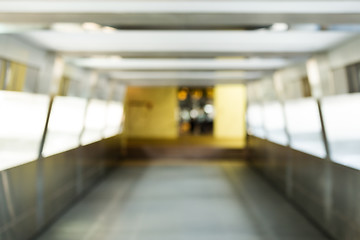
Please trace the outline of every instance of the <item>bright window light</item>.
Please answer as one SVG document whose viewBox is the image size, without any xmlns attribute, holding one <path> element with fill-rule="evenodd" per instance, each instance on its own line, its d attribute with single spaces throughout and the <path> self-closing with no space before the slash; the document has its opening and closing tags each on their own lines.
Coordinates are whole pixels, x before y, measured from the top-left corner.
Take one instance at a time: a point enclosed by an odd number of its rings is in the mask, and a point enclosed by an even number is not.
<svg viewBox="0 0 360 240">
<path fill-rule="evenodd" d="M 290 136 L 290 146 L 298 150 L 323 158 L 326 156 L 325 146 L 322 138 L 320 117 L 316 100 L 311 98 L 305 98 L 307 99 L 292 100 L 285 103 L 286 121 Z"/>
<path fill-rule="evenodd" d="M 267 139 L 276 143 L 284 145 L 288 144 L 288 139 L 285 130 L 285 117 L 283 107 L 280 102 L 270 102 L 265 104 L 264 105 L 264 124 L 267 134 Z"/>
<path fill-rule="evenodd" d="M 120 129 L 123 116 L 123 104 L 120 102 L 113 102 L 113 101 L 108 103 L 107 107 L 106 120 L 106 127 L 104 132 L 104 136 L 106 137 L 110 137 L 120 133 L 121 129 Z"/>
<path fill-rule="evenodd" d="M 86 104 L 86 100 L 82 98 L 72 97 L 67 97 L 57 96 L 54 100 L 49 121 L 48 130 L 44 147 L 43 154 L 45 157 L 69 150 L 78 147 L 80 143 L 80 135 L 84 125 L 84 121 Z"/>
<path fill-rule="evenodd" d="M 249 104 L 247 111 L 247 116 L 248 132 L 251 136 L 252 135 L 262 138 L 265 138 L 265 133 L 263 120 L 264 120 L 263 112 L 263 108 L 262 104 L 258 104 L 254 103 L 253 104 Z"/>
<path fill-rule="evenodd" d="M 325 126 L 330 149 L 330 158 L 334 161 L 353 168 L 360 169 L 360 112 L 357 110 L 360 105 L 360 94 L 348 94 L 350 95 L 333 96 L 324 98 L 322 101 L 322 108 Z"/>
<path fill-rule="evenodd" d="M 49 97 L 44 95 L 4 91 L 0 91 L 0 110 L 1 114 L 0 121 L 0 170 L 6 169 L 32 161 L 37 160 L 39 155 L 40 144 L 44 129 L 49 105 Z"/>
<path fill-rule="evenodd" d="M 107 102 L 102 100 L 93 99 L 89 101 L 89 103 L 87 107 L 85 121 L 85 128 L 81 138 L 81 145 L 85 145 L 101 140 L 103 136 L 103 132 L 105 128 L 106 124 L 106 120 Z"/>
</svg>

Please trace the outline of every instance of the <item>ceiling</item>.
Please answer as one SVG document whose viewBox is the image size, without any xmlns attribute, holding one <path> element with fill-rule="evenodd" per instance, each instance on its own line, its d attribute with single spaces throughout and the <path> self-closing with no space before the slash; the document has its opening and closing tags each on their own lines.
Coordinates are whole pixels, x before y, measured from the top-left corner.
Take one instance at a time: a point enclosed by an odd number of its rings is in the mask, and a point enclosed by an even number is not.
<svg viewBox="0 0 360 240">
<path fill-rule="evenodd" d="M 293 1 L 289 0 L 277 1 L 255 1 L 229 0 L 225 1 L 213 0 L 192 1 L 188 0 L 162 0 L 158 1 L 148 0 L 139 1 L 135 0 L 129 1 L 88 1 L 84 0 L 72 1 L 30 1 L 13 1 L 0 1 L 1 22 L 18 22 L 22 23 L 37 22 L 49 23 L 58 22 L 94 22 L 102 24 L 125 26 L 140 26 L 144 27 L 161 26 L 171 26 L 176 28 L 182 26 L 217 26 L 230 27 L 255 24 L 271 24 L 275 22 L 298 23 L 318 23 L 322 24 L 360 22 L 360 1 Z"/>
<path fill-rule="evenodd" d="M 313 54 L 326 51 L 358 35 L 357 31 L 349 31 L 360 24 L 360 1 L 252 1 L 230 0 L 220 1 L 216 0 L 190 1 L 185 0 L 107 1 L 89 1 L 85 0 L 71 1 L 62 0 L 42 1 L 0 1 L 0 32 L 16 36 L 46 49 L 63 55 L 69 64 L 92 69 L 107 73 L 109 77 L 131 85 L 212 85 L 218 83 L 229 83 L 251 81 L 269 75 L 274 71 L 295 64 L 305 62 L 307 58 Z"/>
</svg>

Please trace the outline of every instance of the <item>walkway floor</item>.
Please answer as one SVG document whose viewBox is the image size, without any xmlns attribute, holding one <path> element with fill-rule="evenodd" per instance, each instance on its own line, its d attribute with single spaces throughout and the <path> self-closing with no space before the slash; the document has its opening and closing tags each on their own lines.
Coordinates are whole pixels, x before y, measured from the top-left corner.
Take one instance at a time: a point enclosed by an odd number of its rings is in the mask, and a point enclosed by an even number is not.
<svg viewBox="0 0 360 240">
<path fill-rule="evenodd" d="M 39 240 L 261 240 L 323 240 L 327 239 L 300 214 L 281 196 L 244 164 L 226 164 L 168 165 L 156 164 L 148 166 L 126 166 L 117 170 L 55 223 Z"/>
</svg>

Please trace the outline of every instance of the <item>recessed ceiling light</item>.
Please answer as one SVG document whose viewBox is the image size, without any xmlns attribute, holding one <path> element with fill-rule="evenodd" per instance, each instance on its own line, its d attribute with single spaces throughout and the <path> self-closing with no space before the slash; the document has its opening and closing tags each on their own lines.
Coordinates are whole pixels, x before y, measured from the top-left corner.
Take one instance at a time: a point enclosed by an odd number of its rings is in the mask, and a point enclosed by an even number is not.
<svg viewBox="0 0 360 240">
<path fill-rule="evenodd" d="M 81 25 L 82 24 L 74 23 L 53 23 L 50 28 L 55 31 L 60 32 L 83 32 L 84 30 Z"/>
<path fill-rule="evenodd" d="M 117 29 L 112 27 L 106 26 L 105 26 L 101 28 L 102 32 L 107 33 L 112 33 L 117 31 Z"/>
<path fill-rule="evenodd" d="M 287 31 L 289 28 L 288 24 L 284 23 L 274 23 L 270 28 L 270 30 L 275 31 L 281 32 L 283 31 Z"/>
<path fill-rule="evenodd" d="M 97 31 L 101 30 L 102 27 L 99 24 L 91 22 L 86 22 L 82 24 L 82 28 L 87 31 Z"/>
</svg>

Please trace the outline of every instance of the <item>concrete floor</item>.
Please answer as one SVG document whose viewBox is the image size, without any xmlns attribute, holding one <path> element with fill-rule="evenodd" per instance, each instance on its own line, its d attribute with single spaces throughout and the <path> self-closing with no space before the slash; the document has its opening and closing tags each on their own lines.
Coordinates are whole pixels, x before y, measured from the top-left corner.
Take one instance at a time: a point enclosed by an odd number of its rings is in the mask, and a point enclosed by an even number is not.
<svg viewBox="0 0 360 240">
<path fill-rule="evenodd" d="M 130 166 L 122 167 L 114 172 L 81 201 L 72 208 L 41 236 L 38 240 L 210 240 L 322 240 L 327 239 L 300 214 L 282 197 L 248 167 L 244 164 L 204 164 L 186 165 L 180 164 L 156 164 L 148 166 Z"/>
</svg>

